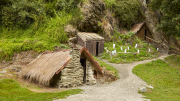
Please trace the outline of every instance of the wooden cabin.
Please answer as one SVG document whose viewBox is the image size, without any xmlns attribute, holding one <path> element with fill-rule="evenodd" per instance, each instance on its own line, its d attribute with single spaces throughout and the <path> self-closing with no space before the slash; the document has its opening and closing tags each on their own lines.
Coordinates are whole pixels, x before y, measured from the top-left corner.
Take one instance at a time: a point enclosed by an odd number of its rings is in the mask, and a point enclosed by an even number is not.
<svg viewBox="0 0 180 101">
<path fill-rule="evenodd" d="M 143 23 L 139 23 L 134 25 L 133 26 L 131 29 L 131 31 L 135 33 L 135 34 L 139 39 L 144 40 L 150 43 L 153 41 L 148 38 L 154 39 L 153 38 L 151 32 L 150 32 L 148 27 L 147 26 L 145 22 L 141 22 Z"/>
<path fill-rule="evenodd" d="M 81 45 L 82 46 L 87 48 L 87 49 L 92 55 L 97 56 L 103 53 L 104 49 L 104 38 L 99 35 L 98 35 L 95 33 L 91 33 L 79 32 L 77 35 L 77 44 Z"/>
</svg>

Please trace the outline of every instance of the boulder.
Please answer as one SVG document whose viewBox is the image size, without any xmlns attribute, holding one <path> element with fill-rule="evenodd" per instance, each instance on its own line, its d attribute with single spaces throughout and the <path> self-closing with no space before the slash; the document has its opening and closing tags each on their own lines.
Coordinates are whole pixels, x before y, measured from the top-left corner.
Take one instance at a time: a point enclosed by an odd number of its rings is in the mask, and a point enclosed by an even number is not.
<svg viewBox="0 0 180 101">
<path fill-rule="evenodd" d="M 64 27 L 64 31 L 68 34 L 68 37 L 72 38 L 70 37 L 75 37 L 77 34 L 77 30 L 71 25 L 67 25 Z"/>
</svg>

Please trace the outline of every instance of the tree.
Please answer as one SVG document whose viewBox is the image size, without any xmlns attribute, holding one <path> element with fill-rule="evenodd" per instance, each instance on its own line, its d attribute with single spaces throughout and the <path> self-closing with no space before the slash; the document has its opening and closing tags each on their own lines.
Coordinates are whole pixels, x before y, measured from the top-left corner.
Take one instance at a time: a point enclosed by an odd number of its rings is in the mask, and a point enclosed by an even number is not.
<svg viewBox="0 0 180 101">
<path fill-rule="evenodd" d="M 180 0 L 152 0 L 151 5 L 150 3 L 150 8 L 151 6 L 152 10 L 158 10 L 162 12 L 163 16 L 160 20 L 160 24 L 157 25 L 157 29 L 160 30 L 161 30 L 167 34 L 168 35 L 180 36 Z"/>
</svg>

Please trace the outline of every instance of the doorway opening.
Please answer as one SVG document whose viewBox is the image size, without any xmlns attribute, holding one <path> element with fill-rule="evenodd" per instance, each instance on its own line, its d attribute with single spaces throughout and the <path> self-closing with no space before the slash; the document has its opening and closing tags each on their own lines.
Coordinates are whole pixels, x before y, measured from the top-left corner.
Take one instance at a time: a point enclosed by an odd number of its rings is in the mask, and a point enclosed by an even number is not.
<svg viewBox="0 0 180 101">
<path fill-rule="evenodd" d="M 147 33 L 147 29 L 145 29 L 145 39 L 144 39 L 146 42 Z"/>
<path fill-rule="evenodd" d="M 83 67 L 84 74 L 83 79 L 83 83 L 86 83 L 86 59 L 80 59 L 80 62 Z"/>
<path fill-rule="evenodd" d="M 96 56 L 98 56 L 98 54 L 99 48 L 98 50 L 99 46 L 99 42 L 96 42 Z"/>
</svg>

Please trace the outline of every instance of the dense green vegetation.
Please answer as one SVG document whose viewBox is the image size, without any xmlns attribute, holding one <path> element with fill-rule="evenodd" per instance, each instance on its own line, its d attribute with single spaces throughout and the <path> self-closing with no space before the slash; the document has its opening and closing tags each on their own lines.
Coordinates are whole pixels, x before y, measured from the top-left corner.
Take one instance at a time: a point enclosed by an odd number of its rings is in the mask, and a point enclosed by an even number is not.
<svg viewBox="0 0 180 101">
<path fill-rule="evenodd" d="M 161 60 L 152 61 L 152 62 L 144 64 L 142 64 L 135 66 L 132 72 L 141 78 L 146 82 L 154 87 L 154 89 L 149 89 L 148 92 L 142 94 L 146 96 L 146 98 L 150 99 L 153 101 L 179 101 L 180 97 L 180 65 L 179 60 L 180 62 L 180 56 L 170 56 L 166 58 L 165 57 L 165 61 Z"/>
<path fill-rule="evenodd" d="M 1 79 L 0 82 L 0 97 L 1 101 L 51 101 L 56 99 L 60 99 L 64 98 L 73 94 L 77 94 L 81 92 L 83 90 L 77 89 L 73 89 L 60 92 L 52 93 L 39 93 L 33 92 L 27 89 L 20 86 L 19 83 L 15 82 L 14 80 L 8 79 Z"/>
<path fill-rule="evenodd" d="M 107 7 L 111 9 L 112 9 L 112 10 L 114 13 L 116 18 L 118 18 L 120 25 L 120 26 L 125 28 L 130 29 L 133 24 L 134 24 L 135 20 L 137 20 L 138 16 L 140 13 L 140 9 L 141 5 L 138 0 L 103 0 L 106 4 Z"/>
<path fill-rule="evenodd" d="M 158 29 L 163 31 L 168 35 L 180 36 L 180 1 L 178 0 L 151 0 L 151 2 L 150 6 L 152 9 L 153 10 L 157 10 L 161 11 L 162 15 L 162 18 L 160 19 L 160 23 L 157 27 Z"/>
<path fill-rule="evenodd" d="M 146 43 L 147 42 L 142 41 L 136 37 L 135 36 L 132 32 L 129 32 L 129 33 L 125 35 L 117 33 L 113 36 L 114 40 L 116 40 L 116 41 L 103 44 L 105 45 L 103 46 L 108 48 L 107 49 L 111 52 L 115 50 L 117 51 L 115 52 L 120 52 L 122 53 L 118 53 L 113 56 L 114 55 L 110 55 L 110 53 L 106 53 L 106 50 L 104 50 L 104 53 L 100 56 L 102 59 L 106 59 L 110 62 L 115 63 L 131 63 L 135 61 L 140 61 L 148 59 L 152 59 L 153 58 L 158 57 L 158 53 L 157 49 L 153 46 Z M 113 49 L 113 44 L 115 44 L 115 49 Z M 138 45 L 138 46 L 136 49 L 135 46 L 137 43 Z M 127 53 L 125 53 L 124 54 L 125 48 Z M 121 51 L 121 46 L 124 49 L 122 50 Z M 139 55 L 137 52 L 139 48 Z M 127 40 L 132 40 L 128 42 Z M 120 39 L 120 40 L 117 39 L 121 38 Z M 128 49 L 129 46 L 129 51 Z M 150 48 L 150 53 L 149 51 Z M 129 52 L 131 53 L 128 53 Z"/>
<path fill-rule="evenodd" d="M 79 0 L 68 0 L 70 1 L 62 0 L 19 0 L 3 0 L 0 4 L 0 20 L 1 18 L 0 27 L 0 60 L 6 59 L 7 60 L 11 59 L 11 58 L 14 53 L 15 52 L 19 52 L 23 51 L 32 50 L 39 52 L 43 52 L 45 50 L 54 50 L 55 45 L 56 46 L 60 46 L 61 43 L 65 43 L 68 41 L 68 37 L 66 33 L 64 31 L 64 26 L 69 23 L 71 22 L 76 23 L 76 22 L 79 18 L 79 9 L 75 6 L 81 1 Z"/>
</svg>

